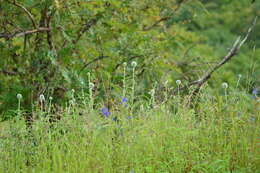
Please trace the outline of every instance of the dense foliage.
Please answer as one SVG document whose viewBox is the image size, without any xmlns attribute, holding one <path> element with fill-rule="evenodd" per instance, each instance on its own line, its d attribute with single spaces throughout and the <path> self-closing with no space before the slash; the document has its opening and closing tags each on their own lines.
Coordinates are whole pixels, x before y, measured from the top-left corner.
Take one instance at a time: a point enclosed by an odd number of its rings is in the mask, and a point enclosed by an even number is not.
<svg viewBox="0 0 260 173">
<path fill-rule="evenodd" d="M 120 86 L 122 82 L 123 62 L 129 63 L 134 60 L 138 63 L 136 71 L 139 82 L 136 93 L 147 93 L 156 83 L 160 86 L 167 81 L 173 87 L 176 79 L 181 79 L 184 84 L 196 79 L 211 67 L 224 56 L 238 35 L 244 34 L 255 16 L 259 15 L 260 5 L 259 1 L 252 3 L 248 0 L 231 1 L 223 0 L 216 1 L 180 0 L 111 0 L 84 1 L 74 0 L 67 1 L 53 0 L 33 1 L 29 0 L 0 0 L 0 48 L 1 52 L 0 73 L 0 101 L 1 111 L 5 112 L 16 105 L 16 94 L 20 93 L 24 96 L 23 105 L 26 109 L 31 109 L 31 103 L 35 103 L 40 94 L 54 97 L 54 101 L 60 104 L 68 100 L 72 88 L 78 91 L 83 89 L 88 94 L 88 71 L 95 85 L 96 102 L 120 95 L 121 91 Z M 209 83 L 213 88 L 225 80 L 231 83 L 236 80 L 238 73 L 248 80 L 242 80 L 243 86 L 250 90 L 259 84 L 259 61 L 260 29 L 259 21 L 248 43 L 234 60 L 213 76 L 214 80 Z M 127 74 L 131 75 L 131 68 L 127 68 Z"/>
</svg>

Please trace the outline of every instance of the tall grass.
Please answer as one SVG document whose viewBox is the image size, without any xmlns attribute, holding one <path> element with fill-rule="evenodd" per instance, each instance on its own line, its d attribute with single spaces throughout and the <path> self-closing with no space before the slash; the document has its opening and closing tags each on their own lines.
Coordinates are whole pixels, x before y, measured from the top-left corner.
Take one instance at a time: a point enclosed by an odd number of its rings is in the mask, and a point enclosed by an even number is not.
<svg viewBox="0 0 260 173">
<path fill-rule="evenodd" d="M 50 124 L 48 120 L 50 116 L 58 116 L 47 114 L 34 122 L 30 132 L 26 127 L 23 117 L 0 124 L 0 172 L 12 173 L 17 172 L 37 172 L 74 173 L 86 172 L 93 173 L 97 172 L 148 173 L 167 172 L 171 173 L 200 172 L 220 173 L 224 172 L 255 173 L 260 172 L 260 136 L 259 103 L 249 97 L 244 93 L 237 93 L 227 97 L 227 102 L 225 96 L 212 96 L 205 93 L 200 96 L 200 100 L 195 108 L 191 108 L 184 105 L 185 99 L 175 107 L 177 101 L 173 98 L 162 104 L 158 104 L 152 108 L 148 106 L 136 111 L 132 114 L 125 108 L 114 110 L 108 118 L 102 115 L 99 110 L 90 111 L 83 107 L 61 112 L 63 119 Z M 40 111 L 34 114 L 42 114 Z"/>
</svg>

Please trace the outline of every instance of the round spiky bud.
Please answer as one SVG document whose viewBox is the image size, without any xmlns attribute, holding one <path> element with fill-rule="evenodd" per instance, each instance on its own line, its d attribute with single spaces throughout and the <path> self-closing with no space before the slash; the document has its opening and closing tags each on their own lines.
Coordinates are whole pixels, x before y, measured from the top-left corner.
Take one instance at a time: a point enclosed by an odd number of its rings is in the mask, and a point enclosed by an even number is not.
<svg viewBox="0 0 260 173">
<path fill-rule="evenodd" d="M 45 97 L 42 93 L 39 97 L 40 102 L 44 102 L 45 101 Z"/>
<path fill-rule="evenodd" d="M 223 87 L 221 88 L 227 89 L 228 88 L 228 84 L 225 82 L 224 83 L 223 82 L 221 86 Z"/>
<path fill-rule="evenodd" d="M 154 95 L 155 93 L 155 89 L 151 89 L 149 93 L 150 95 Z"/>
<path fill-rule="evenodd" d="M 181 80 L 176 80 L 176 83 L 178 86 L 181 85 Z"/>
<path fill-rule="evenodd" d="M 90 82 L 89 84 L 89 88 L 92 89 L 93 89 L 95 85 L 93 85 L 95 84 Z"/>
<path fill-rule="evenodd" d="M 132 67 L 136 67 L 137 66 L 137 62 L 136 61 L 132 61 L 131 65 Z"/>
<path fill-rule="evenodd" d="M 17 95 L 17 99 L 20 100 L 22 99 L 22 94 L 18 93 Z"/>
</svg>

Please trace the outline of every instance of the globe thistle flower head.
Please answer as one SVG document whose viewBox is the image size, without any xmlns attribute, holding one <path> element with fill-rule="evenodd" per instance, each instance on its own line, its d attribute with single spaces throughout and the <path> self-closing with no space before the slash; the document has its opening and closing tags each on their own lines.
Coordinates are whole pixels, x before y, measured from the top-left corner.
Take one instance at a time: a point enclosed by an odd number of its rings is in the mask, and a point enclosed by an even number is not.
<svg viewBox="0 0 260 173">
<path fill-rule="evenodd" d="M 176 83 L 178 86 L 181 85 L 181 80 L 176 80 Z"/>
<path fill-rule="evenodd" d="M 151 95 L 154 95 L 155 93 L 155 89 L 150 89 L 152 90 L 148 93 Z"/>
<path fill-rule="evenodd" d="M 40 102 L 44 102 L 45 101 L 45 97 L 42 93 L 39 97 Z"/>
<path fill-rule="evenodd" d="M 22 99 L 22 94 L 18 93 L 17 95 L 17 99 L 20 100 Z"/>
<path fill-rule="evenodd" d="M 223 87 L 221 88 L 227 89 L 228 88 L 228 84 L 225 82 L 224 83 L 223 82 L 221 86 Z"/>
<path fill-rule="evenodd" d="M 137 62 L 136 61 L 132 61 L 131 65 L 132 67 L 136 67 L 137 66 Z"/>
<path fill-rule="evenodd" d="M 94 88 L 94 83 L 89 82 L 91 83 L 89 83 L 89 88 L 92 89 Z"/>
</svg>

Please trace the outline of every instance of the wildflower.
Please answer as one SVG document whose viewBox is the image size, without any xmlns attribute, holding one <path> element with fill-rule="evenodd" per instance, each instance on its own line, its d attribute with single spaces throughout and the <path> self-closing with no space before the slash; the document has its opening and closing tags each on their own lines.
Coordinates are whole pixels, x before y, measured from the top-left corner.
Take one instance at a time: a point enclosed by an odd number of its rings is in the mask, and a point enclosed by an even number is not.
<svg viewBox="0 0 260 173">
<path fill-rule="evenodd" d="M 124 62 L 123 65 L 126 66 L 127 66 L 127 62 Z"/>
<path fill-rule="evenodd" d="M 128 106 L 127 101 L 128 103 L 128 98 L 124 97 L 123 97 L 121 101 L 121 102 L 126 108 Z"/>
<path fill-rule="evenodd" d="M 89 88 L 92 89 L 94 88 L 94 84 L 90 82 L 89 84 Z"/>
<path fill-rule="evenodd" d="M 179 86 L 181 84 L 181 80 L 176 80 L 176 84 Z"/>
<path fill-rule="evenodd" d="M 132 61 L 131 66 L 135 68 L 137 66 L 137 62 L 136 61 Z"/>
<path fill-rule="evenodd" d="M 39 97 L 40 102 L 44 102 L 45 101 L 45 97 L 42 93 Z"/>
<path fill-rule="evenodd" d="M 102 113 L 105 117 L 107 117 L 112 113 L 110 112 L 109 112 L 108 108 L 105 107 L 101 109 Z"/>
<path fill-rule="evenodd" d="M 124 97 L 122 99 L 122 103 L 124 103 L 128 102 L 128 99 Z"/>
<path fill-rule="evenodd" d="M 240 74 L 238 74 L 238 78 L 241 78 L 243 76 Z"/>
<path fill-rule="evenodd" d="M 223 87 L 221 88 L 227 89 L 228 88 L 228 84 L 225 82 L 224 83 L 223 82 L 221 86 Z"/>
<path fill-rule="evenodd" d="M 252 91 L 252 94 L 256 96 L 258 93 L 258 88 L 254 88 Z"/>
<path fill-rule="evenodd" d="M 70 91 L 74 94 L 75 93 L 75 89 L 73 89 Z"/>
<path fill-rule="evenodd" d="M 49 99 L 50 100 L 52 101 L 53 99 L 54 98 L 50 96 Z"/>
<path fill-rule="evenodd" d="M 18 93 L 20 94 L 17 94 L 17 99 L 20 100 L 22 99 L 22 94 Z"/>
</svg>

